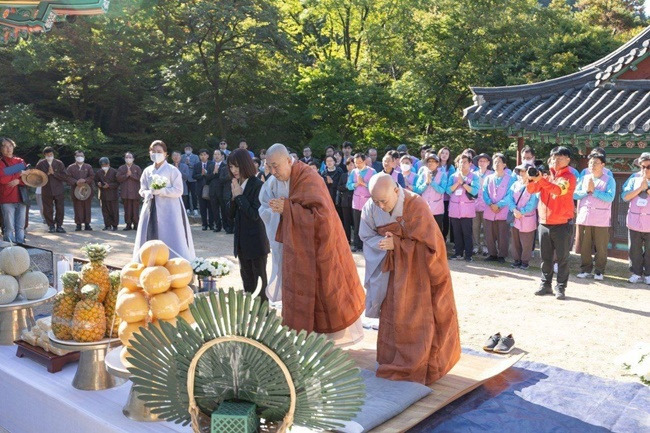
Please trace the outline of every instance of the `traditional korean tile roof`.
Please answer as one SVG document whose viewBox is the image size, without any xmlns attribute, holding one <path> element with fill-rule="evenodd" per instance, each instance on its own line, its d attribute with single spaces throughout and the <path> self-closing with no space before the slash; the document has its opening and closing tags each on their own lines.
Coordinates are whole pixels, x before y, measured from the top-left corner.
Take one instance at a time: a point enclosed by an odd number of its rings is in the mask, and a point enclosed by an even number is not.
<svg viewBox="0 0 650 433">
<path fill-rule="evenodd" d="M 644 137 L 650 130 L 650 79 L 625 80 L 617 78 L 626 71 L 635 69 L 637 64 L 650 55 L 650 25 L 644 31 L 614 52 L 572 74 L 539 83 L 500 87 L 472 87 L 474 104 L 464 110 L 464 117 L 473 129 L 505 129 L 513 133 L 536 133 L 548 135 L 578 136 L 611 135 L 634 137 Z"/>
</svg>

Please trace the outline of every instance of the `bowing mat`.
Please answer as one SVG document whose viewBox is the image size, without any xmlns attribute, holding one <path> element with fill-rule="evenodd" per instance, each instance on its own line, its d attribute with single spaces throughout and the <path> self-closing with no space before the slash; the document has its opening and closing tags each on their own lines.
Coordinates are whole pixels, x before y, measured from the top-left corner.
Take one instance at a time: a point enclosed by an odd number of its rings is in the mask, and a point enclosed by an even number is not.
<svg viewBox="0 0 650 433">
<path fill-rule="evenodd" d="M 525 352 L 514 350 L 509 354 L 499 359 L 462 353 L 458 363 L 442 378 L 430 386 L 433 392 L 411 406 L 402 413 L 366 433 L 398 433 L 405 432 L 450 403 L 475 389 L 488 380 L 502 373 L 511 367 L 524 356 Z M 351 357 L 356 361 L 358 366 L 373 371 L 377 369 L 376 356 L 377 331 L 364 329 L 364 340 L 356 345 L 350 346 L 347 350 Z"/>
</svg>

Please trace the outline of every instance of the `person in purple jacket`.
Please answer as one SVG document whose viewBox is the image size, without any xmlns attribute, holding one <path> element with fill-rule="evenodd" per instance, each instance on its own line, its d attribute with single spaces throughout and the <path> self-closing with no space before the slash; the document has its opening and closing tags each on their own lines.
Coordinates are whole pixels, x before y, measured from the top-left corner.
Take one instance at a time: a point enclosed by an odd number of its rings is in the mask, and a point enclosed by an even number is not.
<svg viewBox="0 0 650 433">
<path fill-rule="evenodd" d="M 373 168 L 366 165 L 366 155 L 362 153 L 358 153 L 354 155 L 354 162 L 356 167 L 353 171 L 349 173 L 347 184 L 347 190 L 354 191 L 352 203 L 354 227 L 354 244 L 352 248 L 352 252 L 362 251 L 363 244 L 359 236 L 359 232 L 361 213 L 364 205 L 371 197 L 368 187 L 369 179 L 376 173 Z"/>
</svg>

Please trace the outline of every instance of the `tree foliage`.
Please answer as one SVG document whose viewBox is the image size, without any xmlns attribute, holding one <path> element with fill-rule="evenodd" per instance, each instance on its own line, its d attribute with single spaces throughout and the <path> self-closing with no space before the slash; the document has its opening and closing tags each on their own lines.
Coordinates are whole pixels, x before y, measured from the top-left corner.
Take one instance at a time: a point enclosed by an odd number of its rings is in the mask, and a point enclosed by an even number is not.
<svg viewBox="0 0 650 433">
<path fill-rule="evenodd" d="M 362 149 L 372 146 L 381 150 L 399 144 L 449 146 L 455 151 L 470 146 L 478 150 L 507 149 L 510 140 L 501 133 L 475 133 L 462 121 L 462 109 L 471 104 L 470 86 L 498 86 L 540 81 L 568 74 L 614 50 L 647 25 L 640 0 L 592 0 L 539 2 L 526 0 L 113 0 L 108 15 L 80 18 L 43 36 L 0 49 L 0 134 L 14 136 L 21 147 L 34 156 L 45 143 L 57 146 L 65 157 L 77 146 L 89 150 L 93 157 L 121 155 L 127 148 L 144 157 L 148 142 L 159 137 L 175 149 L 190 141 L 195 147 L 214 146 L 223 136 L 233 145 L 243 136 L 255 150 L 279 141 L 296 148 L 309 144 L 319 151 L 348 139 Z"/>
</svg>

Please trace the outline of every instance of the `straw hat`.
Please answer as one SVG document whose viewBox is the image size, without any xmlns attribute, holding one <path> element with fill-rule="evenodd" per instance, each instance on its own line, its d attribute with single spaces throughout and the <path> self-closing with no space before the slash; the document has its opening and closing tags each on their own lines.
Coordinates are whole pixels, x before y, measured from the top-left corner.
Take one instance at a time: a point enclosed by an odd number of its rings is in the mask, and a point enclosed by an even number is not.
<svg viewBox="0 0 650 433">
<path fill-rule="evenodd" d="M 91 196 L 92 192 L 92 188 L 86 183 L 84 183 L 76 186 L 74 192 L 75 197 L 79 200 L 83 200 L 82 201 L 86 200 Z"/>
<path fill-rule="evenodd" d="M 36 169 L 25 170 L 21 175 L 21 178 L 24 184 L 28 186 L 36 188 L 41 187 L 47 184 L 49 180 L 47 174 L 40 170 Z"/>
</svg>

